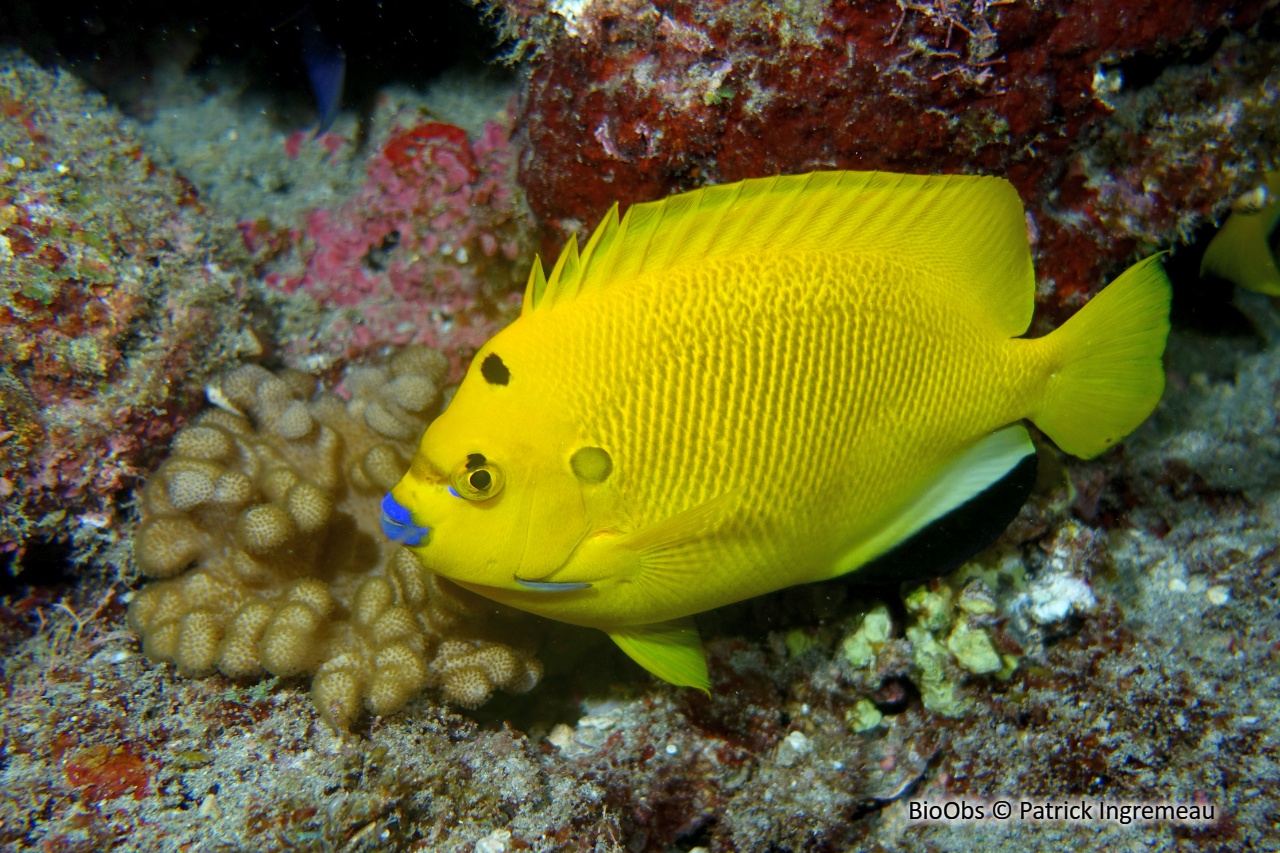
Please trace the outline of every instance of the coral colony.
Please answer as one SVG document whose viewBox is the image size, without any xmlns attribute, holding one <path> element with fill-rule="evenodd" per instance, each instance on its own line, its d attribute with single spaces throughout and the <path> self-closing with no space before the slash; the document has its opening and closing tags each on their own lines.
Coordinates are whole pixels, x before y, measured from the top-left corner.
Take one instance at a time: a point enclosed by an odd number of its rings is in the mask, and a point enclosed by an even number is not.
<svg viewBox="0 0 1280 853">
<path fill-rule="evenodd" d="M 448 362 L 437 352 L 418 345 L 401 351 L 386 367 L 350 367 L 344 381 L 350 400 L 316 388 L 315 379 L 296 371 L 276 375 L 250 364 L 228 373 L 210 386 L 210 399 L 219 404 L 176 435 L 170 457 L 150 479 L 143 497 L 144 517 L 133 543 L 138 566 L 148 577 L 164 579 L 144 587 L 129 606 L 129 621 L 142 635 L 147 656 L 175 663 L 180 674 L 196 677 L 218 671 L 235 678 L 313 675 L 312 694 L 323 716 L 335 726 L 347 727 L 365 707 L 377 714 L 391 713 L 427 685 L 439 685 L 447 699 L 470 708 L 483 703 L 497 686 L 523 693 L 537 683 L 541 669 L 525 652 L 487 638 L 480 623 L 483 610 L 466 593 L 429 574 L 407 550 L 382 537 L 378 523 L 379 497 L 400 477 L 419 432 L 437 411 Z"/>
</svg>

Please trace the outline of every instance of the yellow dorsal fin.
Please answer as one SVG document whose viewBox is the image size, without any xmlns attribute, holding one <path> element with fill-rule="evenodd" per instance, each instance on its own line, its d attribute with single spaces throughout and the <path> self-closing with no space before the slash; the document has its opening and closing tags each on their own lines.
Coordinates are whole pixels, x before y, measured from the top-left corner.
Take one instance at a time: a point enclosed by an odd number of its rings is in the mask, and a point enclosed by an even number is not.
<svg viewBox="0 0 1280 853">
<path fill-rule="evenodd" d="M 549 277 L 543 298 L 549 307 L 553 307 L 557 303 L 573 299 L 577 295 L 581 278 L 582 270 L 576 235 L 571 235 L 560 255 Z"/>
<path fill-rule="evenodd" d="M 583 270 L 588 269 L 591 263 L 591 258 L 598 254 L 607 255 L 610 251 L 619 229 L 619 206 L 616 201 L 606 213 L 601 222 L 592 235 L 580 256 L 580 263 Z"/>
<path fill-rule="evenodd" d="M 535 309 L 542 300 L 547 286 L 547 281 L 540 257 L 535 255 L 533 263 L 527 283 L 522 306 L 522 315 L 526 314 Z"/>
<path fill-rule="evenodd" d="M 618 204 L 614 202 L 582 251 L 578 253 L 576 235 L 572 235 L 562 252 L 549 278 L 545 276 L 539 258 L 535 259 L 526 288 L 522 314 L 543 307 L 549 307 L 574 297 L 579 294 L 586 283 L 581 276 L 595 254 L 609 252 L 619 226 Z M 599 284 L 599 276 L 592 281 Z"/>
<path fill-rule="evenodd" d="M 833 171 L 750 180 L 700 189 L 660 201 L 633 205 L 620 220 L 611 208 L 580 257 L 574 240 L 566 247 L 533 309 L 550 306 L 609 284 L 714 259 L 756 255 L 761 252 L 878 254 L 936 271 L 938 281 L 967 299 L 977 299 L 991 311 L 1003 333 L 1016 336 L 1027 330 L 1033 310 L 1034 280 L 1022 204 L 1012 185 L 1000 178 L 968 176 L 922 176 L 885 173 Z"/>
</svg>

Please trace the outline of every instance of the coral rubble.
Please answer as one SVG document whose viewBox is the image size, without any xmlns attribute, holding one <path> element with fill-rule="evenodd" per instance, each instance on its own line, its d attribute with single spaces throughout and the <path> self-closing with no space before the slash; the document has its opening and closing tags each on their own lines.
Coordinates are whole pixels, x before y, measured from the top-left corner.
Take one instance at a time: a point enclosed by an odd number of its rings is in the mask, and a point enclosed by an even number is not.
<svg viewBox="0 0 1280 853">
<path fill-rule="evenodd" d="M 245 319 L 247 296 L 231 226 L 211 219 L 184 178 L 158 166 L 141 148 L 133 128 L 96 94 L 87 92 L 69 73 L 42 69 L 17 52 L 7 50 L 0 54 L 0 322 L 0 500 L 0 553 L 18 561 L 33 541 L 68 541 L 77 561 L 117 539 L 120 496 L 147 467 L 146 450 L 172 434 L 197 399 L 202 374 L 261 350 Z"/>
<path fill-rule="evenodd" d="M 316 379 L 294 370 L 274 374 L 253 364 L 237 368 L 211 383 L 208 396 L 221 407 L 206 412 L 175 436 L 171 456 L 149 480 L 143 495 L 144 518 L 133 540 L 137 565 L 153 582 L 136 594 L 129 607 L 129 621 L 142 635 L 147 656 L 174 663 L 182 675 L 203 676 L 216 670 L 237 679 L 312 675 L 312 694 L 324 717 L 344 729 L 366 708 L 376 714 L 392 713 L 427 686 L 439 686 L 445 699 L 470 708 L 484 703 L 495 688 L 523 693 L 539 681 L 540 665 L 522 648 L 495 641 L 484 629 L 484 615 L 493 607 L 427 572 L 410 552 L 381 535 L 378 498 L 401 477 L 415 441 L 439 407 L 448 361 L 434 350 L 417 345 L 402 350 L 383 367 L 349 367 L 343 383 L 351 399 L 316 389 Z"/>
</svg>

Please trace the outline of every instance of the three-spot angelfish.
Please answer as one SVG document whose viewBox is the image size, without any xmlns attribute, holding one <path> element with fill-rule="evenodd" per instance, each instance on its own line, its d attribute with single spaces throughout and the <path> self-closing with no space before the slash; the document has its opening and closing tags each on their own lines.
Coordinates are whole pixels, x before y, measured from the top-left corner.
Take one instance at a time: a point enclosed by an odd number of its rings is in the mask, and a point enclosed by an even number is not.
<svg viewBox="0 0 1280 853">
<path fill-rule="evenodd" d="M 1145 419 L 1162 395 L 1170 290 L 1157 258 L 1135 264 L 1055 333 L 1026 339 L 1036 289 L 1022 205 L 1012 185 L 997 178 L 828 172 L 714 186 L 607 215 L 581 253 L 572 239 L 548 277 L 535 261 L 520 318 L 481 348 L 449 408 L 427 429 L 407 474 L 383 503 L 386 533 L 412 547 L 428 568 L 479 594 L 548 617 L 604 630 L 637 662 L 671 683 L 707 688 L 708 678 L 693 614 L 784 587 L 844 575 L 903 545 L 1027 468 L 1035 454 L 1024 420 L 1032 421 L 1067 453 L 1089 458 L 1109 448 Z"/>
</svg>

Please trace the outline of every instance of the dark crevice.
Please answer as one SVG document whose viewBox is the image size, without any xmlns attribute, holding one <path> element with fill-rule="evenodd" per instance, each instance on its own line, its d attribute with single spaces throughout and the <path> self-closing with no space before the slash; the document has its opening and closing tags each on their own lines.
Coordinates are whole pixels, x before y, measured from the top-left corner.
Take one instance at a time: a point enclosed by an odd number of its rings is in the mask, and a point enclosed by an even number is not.
<svg viewBox="0 0 1280 853">
<path fill-rule="evenodd" d="M 1200 275 L 1201 261 L 1207 246 L 1218 229 L 1210 223 L 1199 228 L 1190 244 L 1178 247 L 1173 253 L 1165 256 L 1163 264 L 1171 282 L 1173 295 L 1170 320 L 1174 327 L 1216 336 L 1248 337 L 1256 335 L 1254 327 L 1233 303 L 1234 286 L 1229 282 L 1214 278 L 1202 279 Z"/>
<path fill-rule="evenodd" d="M 1106 67 L 1110 70 L 1118 70 L 1121 75 L 1121 92 L 1128 93 L 1142 89 L 1153 84 L 1166 69 L 1179 65 L 1200 65 L 1210 60 L 1218 50 L 1230 31 L 1227 27 L 1221 27 L 1207 35 L 1205 40 L 1198 45 L 1190 47 L 1169 48 L 1153 53 L 1138 54 Z"/>
<path fill-rule="evenodd" d="M 165 70 L 179 69 L 205 82 L 225 78 L 229 71 L 249 91 L 311 110 L 311 90 L 303 55 L 303 35 L 312 20 L 329 43 L 345 54 L 345 104 L 353 108 L 370 101 L 373 93 L 394 81 L 419 87 L 458 63 L 483 64 L 499 53 L 496 37 L 477 10 L 462 0 L 425 3 L 408 0 L 382 0 L 376 3 L 352 3 L 339 0 L 265 0 L 255 3 L 221 3 L 204 0 L 181 4 L 148 0 L 111 4 L 85 0 L 51 3 L 40 0 L 14 0 L 0 5 L 0 45 L 16 45 L 42 63 L 69 64 L 75 72 L 128 113 L 146 112 L 149 90 Z"/>
<path fill-rule="evenodd" d="M 77 579 L 71 559 L 71 548 L 63 542 L 37 540 L 28 545 L 21 561 L 21 572 L 14 574 L 17 562 L 15 554 L 7 553 L 0 557 L 0 596 L 10 596 L 23 594 L 32 588 L 44 588 L 65 586 L 74 583 Z"/>
</svg>

